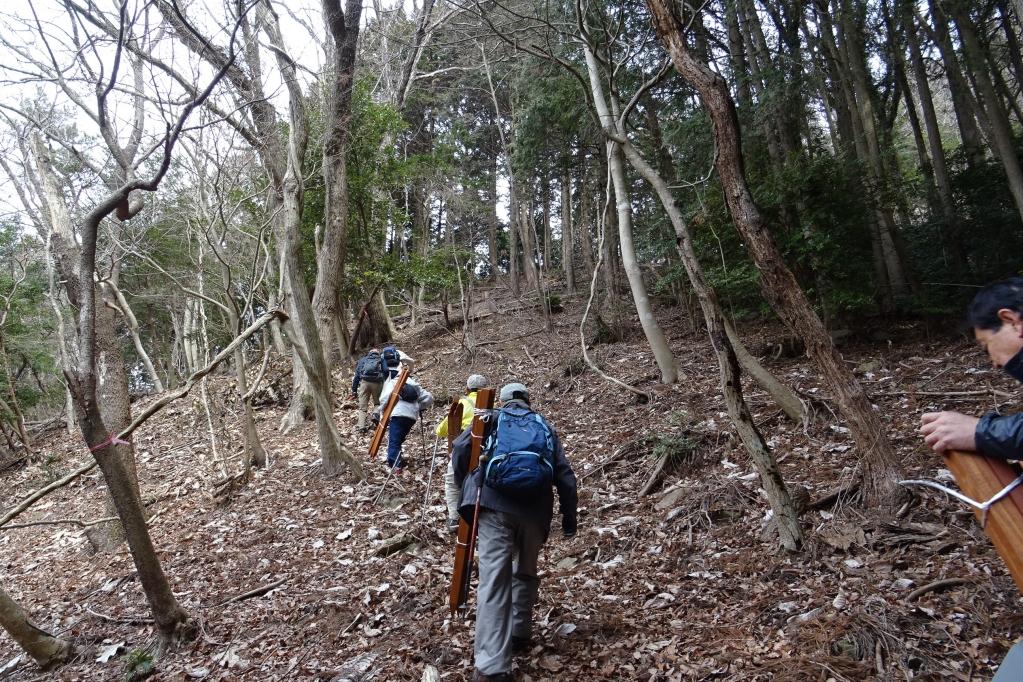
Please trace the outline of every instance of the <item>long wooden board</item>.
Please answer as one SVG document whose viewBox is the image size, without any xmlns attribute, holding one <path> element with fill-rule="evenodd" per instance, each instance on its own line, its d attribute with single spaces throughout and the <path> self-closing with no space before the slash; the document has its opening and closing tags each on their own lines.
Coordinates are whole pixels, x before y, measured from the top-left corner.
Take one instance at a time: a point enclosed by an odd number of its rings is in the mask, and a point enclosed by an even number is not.
<svg viewBox="0 0 1023 682">
<path fill-rule="evenodd" d="M 447 419 L 447 452 L 449 457 L 453 446 L 453 442 L 461 432 L 461 424 L 463 417 L 464 406 L 460 400 L 456 398 L 449 408 Z"/>
<path fill-rule="evenodd" d="M 449 591 L 449 604 L 452 616 L 467 602 L 478 527 L 479 505 L 479 497 L 477 497 L 476 511 L 471 525 L 460 517 L 455 550 L 455 559 L 451 585 Z M 471 445 L 468 471 L 470 476 L 478 465 L 486 422 L 476 415 L 471 424 Z M 490 410 L 494 407 L 495 389 L 488 388 L 477 391 L 476 409 Z"/>
<path fill-rule="evenodd" d="M 945 454 L 944 459 L 947 467 L 953 474 L 960 489 L 967 496 L 981 503 L 991 498 L 1015 480 L 1020 474 L 1019 468 L 1004 461 L 976 453 L 951 451 Z M 1009 495 L 997 502 L 988 510 L 985 531 L 1008 568 L 1018 588 L 1023 593 L 1023 484 L 1013 490 Z M 983 523 L 982 510 L 974 509 L 976 517 Z"/>
<path fill-rule="evenodd" d="M 381 415 L 381 419 L 378 423 L 369 447 L 369 458 L 372 459 L 376 456 L 382 443 L 393 410 L 399 399 L 399 393 L 406 382 L 410 373 L 408 366 L 403 365 Z"/>
</svg>

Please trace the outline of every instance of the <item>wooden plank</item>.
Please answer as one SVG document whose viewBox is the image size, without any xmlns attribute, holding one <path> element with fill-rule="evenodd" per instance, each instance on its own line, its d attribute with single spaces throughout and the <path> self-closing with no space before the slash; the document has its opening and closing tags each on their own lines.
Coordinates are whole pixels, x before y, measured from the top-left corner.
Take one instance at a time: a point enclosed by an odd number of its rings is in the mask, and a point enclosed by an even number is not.
<svg viewBox="0 0 1023 682">
<path fill-rule="evenodd" d="M 983 502 L 991 498 L 1020 476 L 1020 468 L 1005 461 L 975 453 L 950 451 L 944 455 L 945 464 L 953 474 L 959 487 L 965 495 L 979 502 Z M 1023 593 L 1023 484 L 1013 490 L 1008 496 L 997 502 L 988 510 L 985 531 L 1008 568 L 1018 588 Z M 983 511 L 974 508 L 975 515 L 983 524 Z"/>
<path fill-rule="evenodd" d="M 449 594 L 449 605 L 453 616 L 467 601 L 476 538 L 479 507 L 479 495 L 477 495 L 476 510 L 471 527 L 464 519 L 460 517 L 455 550 L 455 562 Z M 470 476 L 478 465 L 486 422 L 476 415 L 471 423 L 471 445 L 468 471 Z M 494 407 L 495 391 L 491 388 L 478 390 L 476 402 L 477 409 L 489 410 Z"/>
<path fill-rule="evenodd" d="M 389 396 L 373 436 L 369 449 L 369 458 L 372 459 L 376 456 L 382 443 L 387 426 L 394 408 L 398 401 L 400 391 L 406 382 L 409 375 L 409 366 L 403 365 L 396 382 Z"/>
<path fill-rule="evenodd" d="M 464 407 L 460 400 L 456 398 L 449 408 L 447 419 L 447 452 L 449 457 L 453 446 L 453 442 L 462 431 L 461 424 L 463 417 L 463 411 Z"/>
</svg>

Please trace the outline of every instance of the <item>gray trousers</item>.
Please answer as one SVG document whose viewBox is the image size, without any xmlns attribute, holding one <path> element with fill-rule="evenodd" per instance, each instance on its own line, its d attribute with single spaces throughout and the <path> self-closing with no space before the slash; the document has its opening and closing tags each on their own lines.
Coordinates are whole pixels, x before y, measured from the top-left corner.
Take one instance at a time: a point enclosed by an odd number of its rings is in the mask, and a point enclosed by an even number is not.
<svg viewBox="0 0 1023 682">
<path fill-rule="evenodd" d="M 512 663 L 512 637 L 529 638 L 532 631 L 532 612 L 538 595 L 537 561 L 540 550 L 546 538 L 546 530 L 538 523 L 512 514 L 482 509 L 480 513 L 478 537 L 479 567 L 479 581 L 474 649 L 476 668 L 483 674 L 490 675 L 510 671 Z"/>
<path fill-rule="evenodd" d="M 444 478 L 445 501 L 447 508 L 449 520 L 457 520 L 459 517 L 458 510 L 461 494 L 461 490 L 457 485 L 453 462 L 449 457 L 448 459 L 447 469 Z"/>
</svg>

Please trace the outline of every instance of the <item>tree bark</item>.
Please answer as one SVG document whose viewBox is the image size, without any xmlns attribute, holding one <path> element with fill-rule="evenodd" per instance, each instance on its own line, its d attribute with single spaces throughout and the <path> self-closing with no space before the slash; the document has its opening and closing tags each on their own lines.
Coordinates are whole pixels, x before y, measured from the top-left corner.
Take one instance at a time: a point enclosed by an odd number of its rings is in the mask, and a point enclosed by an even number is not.
<svg viewBox="0 0 1023 682">
<path fill-rule="evenodd" d="M 969 86 L 963 74 L 950 37 L 948 27 L 951 22 L 941 7 L 940 0 L 928 0 L 934 24 L 933 28 L 921 19 L 921 26 L 932 36 L 941 56 L 957 122 L 963 146 L 969 163 L 974 166 L 983 162 L 983 142 L 977 120 L 976 112 L 971 100 Z"/>
<path fill-rule="evenodd" d="M 54 637 L 32 624 L 23 609 L 0 586 L 0 625 L 35 661 L 42 670 L 50 670 L 70 660 L 76 653 L 71 642 Z"/>
<path fill-rule="evenodd" d="M 1009 187 L 1021 218 L 1023 218 L 1023 169 L 1020 164 L 1009 119 L 996 91 L 991 76 L 988 71 L 984 51 L 970 17 L 959 4 L 953 4 L 951 13 L 963 44 L 966 57 L 978 89 L 978 95 L 984 106 L 992 133 L 992 145 L 1003 166 Z"/>
<path fill-rule="evenodd" d="M 124 318 L 131 336 L 134 347 L 153 384 L 155 392 L 162 393 L 165 389 L 151 359 L 142 342 L 137 319 L 131 307 L 112 277 L 103 282 L 104 286 L 108 288 L 111 295 L 116 303 L 118 310 Z"/>
<path fill-rule="evenodd" d="M 737 338 L 730 329 L 712 287 L 707 283 L 692 244 L 691 234 L 666 182 L 646 161 L 624 136 L 624 131 L 619 127 L 624 152 L 630 162 L 651 185 L 657 194 L 676 233 L 676 244 L 685 269 L 700 303 L 704 316 L 710 341 L 718 361 L 722 393 L 731 422 L 758 471 L 778 528 L 780 542 L 787 551 L 797 551 L 802 545 L 803 539 L 798 520 L 798 514 L 778 469 L 777 462 L 752 419 L 743 395 L 738 361 L 733 343 Z M 794 401 L 803 407 L 793 394 Z"/>
<path fill-rule="evenodd" d="M 323 148 L 323 176 L 325 188 L 325 225 L 322 252 L 317 264 L 317 274 L 312 304 L 316 317 L 316 325 L 328 369 L 332 365 L 335 347 L 342 358 L 346 349 L 340 346 L 341 339 L 335 338 L 334 323 L 340 318 L 339 293 L 344 272 L 346 253 L 348 201 L 348 183 L 346 158 L 351 120 L 351 107 L 356 57 L 356 47 L 359 33 L 362 4 L 360 0 L 348 0 L 342 13 L 340 0 L 322 0 L 324 19 L 327 29 L 327 54 L 330 61 L 328 73 L 326 129 Z M 324 378 L 329 390 L 330 377 Z"/>
<path fill-rule="evenodd" d="M 632 209 L 624 165 L 624 154 L 620 143 L 611 141 L 608 162 L 614 188 L 618 221 L 618 231 L 623 264 L 630 287 L 638 316 L 649 346 L 654 356 L 661 374 L 661 383 L 672 384 L 678 380 L 678 367 L 665 335 L 655 317 L 635 251 L 632 232 Z M 599 65 L 589 45 L 584 45 L 584 52 L 587 64 L 590 86 L 601 123 L 605 130 L 615 138 L 618 130 L 604 94 Z"/>
<path fill-rule="evenodd" d="M 570 295 L 575 294 L 575 270 L 573 260 L 574 242 L 573 237 L 571 177 L 567 161 L 562 169 L 561 186 L 561 252 L 562 270 L 564 274 L 566 293 Z"/>
<path fill-rule="evenodd" d="M 951 183 L 946 156 L 944 150 L 936 111 L 934 105 L 925 64 L 920 46 L 915 17 L 907 1 L 901 11 L 902 19 L 910 54 L 910 59 L 926 134 L 933 175 L 944 224 L 942 232 L 952 264 L 957 272 L 965 272 L 967 267 L 966 250 L 962 242 L 958 217 L 954 204 Z"/>
<path fill-rule="evenodd" d="M 647 0 L 655 30 L 666 48 L 678 73 L 696 89 L 712 121 L 718 152 L 716 166 L 731 215 L 761 275 L 762 288 L 766 298 L 791 331 L 805 339 L 808 354 L 820 370 L 843 414 L 860 451 L 866 504 L 891 506 L 904 495 L 897 482 L 903 478 L 892 446 L 885 433 L 884 426 L 859 383 L 836 349 L 833 342 L 789 270 L 769 233 L 746 180 L 737 116 L 726 82 L 707 66 L 693 58 L 683 37 L 681 25 L 664 0 Z"/>
</svg>

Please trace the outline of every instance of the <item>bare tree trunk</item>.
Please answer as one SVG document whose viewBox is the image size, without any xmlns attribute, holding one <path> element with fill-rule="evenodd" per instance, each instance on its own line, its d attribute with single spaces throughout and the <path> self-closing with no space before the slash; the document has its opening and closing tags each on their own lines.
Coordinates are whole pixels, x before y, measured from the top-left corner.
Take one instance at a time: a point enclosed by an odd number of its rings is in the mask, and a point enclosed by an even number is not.
<svg viewBox="0 0 1023 682">
<path fill-rule="evenodd" d="M 108 288 L 116 303 L 118 310 L 124 318 L 133 342 L 135 349 L 153 384 L 155 392 L 162 393 L 165 389 L 152 361 L 141 340 L 138 321 L 131 307 L 112 277 L 111 278 L 104 281 L 103 285 Z"/>
<path fill-rule="evenodd" d="M 68 641 L 56 638 L 33 625 L 22 608 L 0 586 L 0 625 L 33 659 L 42 670 L 49 670 L 70 660 L 76 653 L 73 645 Z"/>
<path fill-rule="evenodd" d="M 489 166 L 489 188 L 487 222 L 488 232 L 488 260 L 490 273 L 489 280 L 496 282 L 499 275 L 498 233 L 500 226 L 498 215 L 498 168 L 497 153 L 492 156 Z"/>
<path fill-rule="evenodd" d="M 951 41 L 948 26 L 951 22 L 943 10 L 939 0 L 928 0 L 934 23 L 933 28 L 921 18 L 920 24 L 931 36 L 940 53 L 962 142 L 969 164 L 974 165 L 983 162 L 983 140 L 978 126 L 976 114 L 970 95 L 969 86 L 962 72 Z"/>
<path fill-rule="evenodd" d="M 965 272 L 967 266 L 966 251 L 961 238 L 959 220 L 954 206 L 949 172 L 925 64 L 920 47 L 915 18 L 908 5 L 902 11 L 902 19 L 910 52 L 910 59 L 927 137 L 927 141 L 934 179 L 944 224 L 943 234 L 946 248 L 950 256 L 953 266 L 957 272 Z"/>
<path fill-rule="evenodd" d="M 562 269 L 565 280 L 566 293 L 570 295 L 575 293 L 575 270 L 573 261 L 574 243 L 573 237 L 571 176 L 569 170 L 567 159 L 561 176 L 561 251 Z"/>
<path fill-rule="evenodd" d="M 509 268 L 508 272 L 510 289 L 514 297 L 518 298 L 520 295 L 520 268 L 518 235 L 519 231 L 517 227 L 518 217 L 518 208 L 516 204 L 514 195 L 513 194 L 510 201 L 509 224 L 508 230 L 509 234 Z"/>
<path fill-rule="evenodd" d="M 328 74 L 326 131 L 323 148 L 323 174 L 325 189 L 325 227 L 322 254 L 317 263 L 318 269 L 312 304 L 316 317 L 316 326 L 322 345 L 326 364 L 329 370 L 336 347 L 341 358 L 347 349 L 340 347 L 341 339 L 335 338 L 334 325 L 340 318 L 339 293 L 345 265 L 347 232 L 348 190 L 346 156 L 348 145 L 357 43 L 359 33 L 362 4 L 360 0 L 348 0 L 342 13 L 340 0 L 322 0 L 324 20 L 327 28 L 327 54 L 330 61 Z M 329 391 L 331 381 L 329 373 L 324 379 Z"/>
<path fill-rule="evenodd" d="M 574 230 L 582 257 L 583 275 L 586 281 L 592 279 L 595 265 L 595 260 L 592 242 L 592 229 L 594 212 L 592 207 L 593 203 L 593 193 L 588 180 L 588 171 L 585 163 L 580 164 L 581 172 L 581 179 L 578 187 L 579 197 L 579 221 Z"/>
<path fill-rule="evenodd" d="M 14 424 L 25 451 L 29 456 L 34 456 L 34 451 L 25 424 L 25 419 L 16 394 L 14 380 L 10 371 L 9 361 L 2 329 L 0 329 L 0 357 L 8 390 L 8 407 L 11 411 L 14 418 Z"/>
<path fill-rule="evenodd" d="M 616 198 L 619 237 L 622 259 L 638 316 L 646 338 L 660 370 L 662 384 L 674 384 L 678 379 L 678 367 L 665 335 L 655 317 L 635 251 L 632 232 L 632 209 L 624 165 L 624 155 L 620 144 L 611 141 L 608 161 Z M 593 99 L 602 124 L 606 131 L 614 135 L 617 129 L 605 97 L 598 62 L 588 44 L 584 49 Z"/>
<path fill-rule="evenodd" d="M 786 488 L 774 457 L 752 419 L 743 396 L 739 366 L 732 340 L 737 338 L 730 330 L 714 291 L 706 281 L 692 245 L 691 234 L 664 179 L 654 170 L 624 136 L 625 131 L 619 128 L 625 153 L 632 164 L 655 190 L 675 230 L 678 251 L 688 276 L 700 302 L 711 343 L 718 360 L 722 392 L 730 420 L 758 471 L 776 522 L 782 546 L 789 551 L 797 551 L 803 542 L 797 511 Z M 796 403 L 802 406 L 793 395 Z"/>
<path fill-rule="evenodd" d="M 1020 215 L 1023 219 L 1023 169 L 1020 164 L 1009 119 L 996 91 L 987 67 L 984 48 L 982 47 L 970 18 L 960 5 L 956 4 L 952 10 L 952 15 L 963 43 L 965 54 L 977 85 L 979 97 L 983 103 L 992 133 L 992 145 L 1004 168 L 1009 187 Z"/>
<path fill-rule="evenodd" d="M 736 112 L 725 81 L 705 64 L 696 61 L 690 53 L 678 19 L 663 0 L 647 0 L 654 26 L 680 75 L 696 89 L 712 120 L 718 152 L 716 166 L 733 220 L 760 272 L 763 292 L 775 311 L 792 331 L 805 339 L 808 354 L 818 366 L 848 424 L 860 452 L 864 481 L 863 487 L 866 503 L 872 505 L 891 505 L 903 496 L 898 481 L 903 478 L 893 448 L 885 433 L 884 426 L 859 383 L 836 349 L 832 340 L 806 298 L 773 241 L 747 184 Z"/>
<path fill-rule="evenodd" d="M 549 176 L 545 175 L 540 180 L 541 189 L 543 232 L 543 236 L 544 242 L 542 251 L 543 257 L 540 265 L 541 271 L 544 275 L 548 275 L 551 271 L 551 244 L 552 240 L 551 233 L 551 180 Z"/>
</svg>

